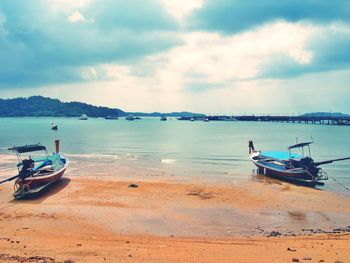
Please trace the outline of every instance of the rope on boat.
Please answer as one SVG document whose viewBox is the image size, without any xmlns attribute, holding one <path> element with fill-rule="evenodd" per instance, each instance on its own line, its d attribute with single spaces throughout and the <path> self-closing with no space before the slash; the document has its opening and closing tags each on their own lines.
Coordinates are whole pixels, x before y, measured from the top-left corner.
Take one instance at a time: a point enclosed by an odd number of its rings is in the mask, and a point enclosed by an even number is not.
<svg viewBox="0 0 350 263">
<path fill-rule="evenodd" d="M 325 174 L 327 179 L 330 178 L 335 182 L 346 189 L 348 191 L 350 191 L 350 188 L 345 185 L 341 183 L 337 180 L 334 178 L 330 176 L 325 172 L 321 169 L 320 170 L 321 172 Z M 312 176 L 312 175 L 307 169 L 306 171 L 307 173 Z"/>
<path fill-rule="evenodd" d="M 331 179 L 337 183 L 342 186 L 347 190 L 350 191 L 350 188 L 341 183 L 337 180 L 334 178 L 330 176 L 329 176 Z"/>
<path fill-rule="evenodd" d="M 21 184 L 19 184 L 19 179 L 17 179 L 14 185 L 15 194 L 17 193 L 28 192 L 32 189 L 30 189 L 30 183 L 34 180 L 30 180 L 29 182 Z"/>
</svg>

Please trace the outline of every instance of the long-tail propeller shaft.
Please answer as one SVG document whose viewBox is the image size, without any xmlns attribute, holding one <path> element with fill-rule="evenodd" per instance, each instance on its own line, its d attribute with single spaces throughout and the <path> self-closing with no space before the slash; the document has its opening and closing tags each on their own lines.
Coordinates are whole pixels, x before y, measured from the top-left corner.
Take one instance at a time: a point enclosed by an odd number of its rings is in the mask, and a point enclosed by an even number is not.
<svg viewBox="0 0 350 263">
<path fill-rule="evenodd" d="M 314 165 L 317 166 L 325 164 L 327 164 L 337 161 L 350 160 L 350 157 L 344 157 L 346 158 L 342 158 L 327 160 L 319 162 L 315 162 Z"/>
<path fill-rule="evenodd" d="M 17 175 L 6 179 L 2 181 L 0 181 L 0 184 L 10 181 L 11 181 L 19 177 L 19 175 Z"/>
</svg>

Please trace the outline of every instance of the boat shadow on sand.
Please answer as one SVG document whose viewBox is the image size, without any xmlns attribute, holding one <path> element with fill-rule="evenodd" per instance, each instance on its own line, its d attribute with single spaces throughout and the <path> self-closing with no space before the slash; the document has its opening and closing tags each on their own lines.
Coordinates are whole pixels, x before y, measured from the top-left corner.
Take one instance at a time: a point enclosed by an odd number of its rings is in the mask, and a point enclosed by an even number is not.
<svg viewBox="0 0 350 263">
<path fill-rule="evenodd" d="M 40 203 L 46 200 L 47 198 L 56 194 L 63 190 L 71 181 L 71 179 L 66 177 L 64 177 L 59 180 L 48 187 L 37 193 L 26 197 L 27 198 L 19 199 L 13 199 L 9 202 L 14 203 L 28 202 L 31 203 Z"/>
</svg>

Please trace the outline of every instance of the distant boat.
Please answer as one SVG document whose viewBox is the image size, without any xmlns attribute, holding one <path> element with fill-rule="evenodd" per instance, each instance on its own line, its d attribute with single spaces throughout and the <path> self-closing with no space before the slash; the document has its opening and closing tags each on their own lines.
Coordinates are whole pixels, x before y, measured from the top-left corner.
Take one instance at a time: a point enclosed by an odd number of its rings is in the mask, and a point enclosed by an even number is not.
<svg viewBox="0 0 350 263">
<path fill-rule="evenodd" d="M 207 117 L 205 117 L 203 121 L 205 122 L 209 122 L 209 118 Z"/>
<path fill-rule="evenodd" d="M 38 144 L 20 146 L 9 148 L 12 151 L 17 155 L 19 163 L 17 164 L 18 170 L 18 175 L 11 177 L 0 182 L 0 184 L 16 179 L 14 187 L 15 191 L 13 195 L 15 199 L 20 199 L 37 194 L 59 180 L 63 175 L 69 163 L 67 158 L 59 154 L 59 141 L 56 139 L 56 153 L 49 155 L 45 146 Z M 35 151 L 44 151 L 45 153 L 44 159 L 41 154 L 40 159 L 33 160 L 30 154 L 28 159 L 22 158 L 21 153 L 37 152 Z"/>
<path fill-rule="evenodd" d="M 117 116 L 106 116 L 105 119 L 112 120 L 116 120 L 120 118 Z"/>
<path fill-rule="evenodd" d="M 135 116 L 137 117 L 135 117 L 131 114 L 125 118 L 126 120 L 131 121 L 143 119 L 140 117 Z"/>
<path fill-rule="evenodd" d="M 162 115 L 160 119 L 162 121 L 167 121 L 167 117 L 163 115 Z"/>
<path fill-rule="evenodd" d="M 196 118 L 192 117 L 191 116 L 190 121 L 195 121 L 195 119 Z"/>
<path fill-rule="evenodd" d="M 58 126 L 56 124 L 52 123 L 51 126 L 52 131 L 53 130 L 57 130 L 58 128 Z"/>
<path fill-rule="evenodd" d="M 249 156 L 251 160 L 258 168 L 258 173 L 295 184 L 309 186 L 324 185 L 324 183 L 319 181 L 328 179 L 327 173 L 322 170 L 319 166 L 337 161 L 346 160 L 350 159 L 350 157 L 328 160 L 319 162 L 315 162 L 311 157 L 310 146 L 311 142 L 298 143 L 288 147 L 288 152 L 272 151 L 263 152 L 261 151 L 256 151 L 252 141 L 249 141 Z M 291 153 L 295 149 L 301 149 L 302 155 Z M 308 156 L 304 150 L 306 146 L 308 149 Z"/>
<path fill-rule="evenodd" d="M 135 119 L 135 117 L 131 114 L 125 118 L 126 120 L 130 121 L 134 121 Z"/>
<path fill-rule="evenodd" d="M 88 118 L 86 114 L 83 114 L 77 119 L 82 120 L 87 120 Z"/>
</svg>

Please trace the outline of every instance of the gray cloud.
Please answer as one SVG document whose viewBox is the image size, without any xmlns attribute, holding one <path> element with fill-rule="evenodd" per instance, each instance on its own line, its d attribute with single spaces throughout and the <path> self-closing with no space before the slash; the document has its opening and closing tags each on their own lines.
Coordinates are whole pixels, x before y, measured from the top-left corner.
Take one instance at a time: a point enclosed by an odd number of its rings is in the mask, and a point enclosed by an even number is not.
<svg viewBox="0 0 350 263">
<path fill-rule="evenodd" d="M 169 31 L 176 30 L 177 24 L 166 13 L 158 1 L 148 1 L 94 0 L 88 7 L 77 10 L 86 18 L 85 22 L 72 23 L 67 20 L 70 13 L 60 12 L 52 12 L 48 6 L 49 1 L 20 0 L 0 1 L 0 87 L 10 88 L 14 86 L 21 87 L 47 85 L 51 84 L 84 81 L 80 68 L 97 65 L 103 63 L 117 62 L 128 63 L 147 55 L 168 49 L 180 42 L 174 35 L 170 35 Z"/>
<path fill-rule="evenodd" d="M 163 10 L 162 5 L 159 1 L 155 0 L 148 1 L 140 0 L 127 1 L 123 0 L 105 0 L 101 1 L 95 1 L 84 10 L 87 18 L 92 18 L 97 22 L 95 23 L 101 30 L 122 29 L 131 29 L 135 31 L 140 31 L 165 30 L 174 29 L 178 26 L 173 19 Z"/>
<path fill-rule="evenodd" d="M 215 1 L 206 1 L 204 7 L 195 12 L 188 20 L 189 27 L 193 29 L 210 30 L 230 34 L 247 30 L 272 21 L 280 20 L 284 20 L 292 22 L 303 21 L 313 21 L 317 23 L 326 23 L 332 21 L 350 21 L 350 2 L 347 0 L 336 0 L 332 1 L 326 0 L 284 0 L 280 1 L 262 0 L 219 0 Z"/>
<path fill-rule="evenodd" d="M 303 64 L 299 64 L 287 55 L 276 55 L 271 57 L 266 64 L 261 65 L 261 73 L 257 78 L 290 78 L 309 73 L 318 72 L 322 72 L 346 69 L 350 68 L 350 32 L 326 30 L 322 30 L 318 35 L 312 37 L 310 41 L 306 45 L 305 49 L 310 51 L 314 55 L 310 63 Z"/>
<path fill-rule="evenodd" d="M 253 0 L 218 0 L 216 1 L 206 1 L 202 9 L 197 10 L 188 19 L 188 28 L 191 30 L 202 30 L 219 32 L 223 34 L 232 35 L 251 30 L 261 26 L 281 20 L 296 23 L 305 23 L 326 26 L 330 24 L 334 24 L 341 27 L 345 25 L 349 28 L 350 16 L 350 1 L 346 0 L 337 0 L 333 1 L 323 0 L 287 0 L 279 1 L 261 0 L 257 1 Z M 313 35 L 305 48 L 313 53 L 313 58 L 311 64 L 300 64 L 295 61 L 286 54 L 276 54 L 270 57 L 267 62 L 261 65 L 258 78 L 289 78 L 313 72 L 318 72 L 336 70 L 349 68 L 350 64 L 350 36 L 349 31 L 333 31 L 329 30 L 321 30 L 323 34 L 317 35 Z"/>
</svg>

